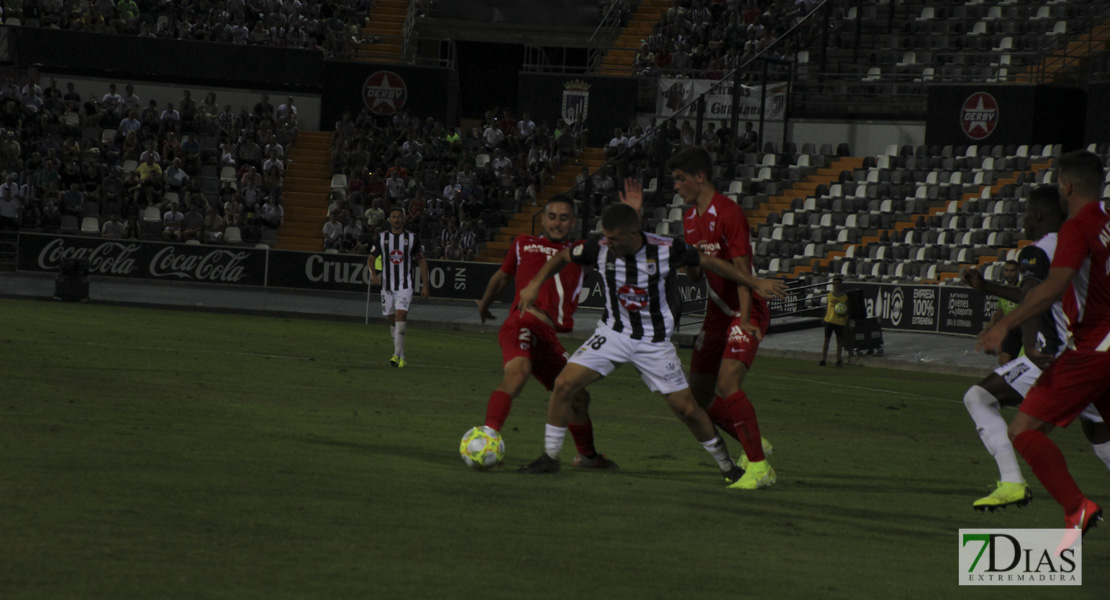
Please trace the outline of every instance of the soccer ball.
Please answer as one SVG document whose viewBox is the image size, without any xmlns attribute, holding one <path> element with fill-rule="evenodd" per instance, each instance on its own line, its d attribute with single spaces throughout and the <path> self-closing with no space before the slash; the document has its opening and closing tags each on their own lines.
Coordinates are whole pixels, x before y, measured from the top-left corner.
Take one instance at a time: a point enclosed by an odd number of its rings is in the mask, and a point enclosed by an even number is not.
<svg viewBox="0 0 1110 600">
<path fill-rule="evenodd" d="M 834 314 L 842 316 L 848 313 L 848 306 L 844 303 L 838 303 L 834 305 Z"/>
<path fill-rule="evenodd" d="M 460 455 L 464 462 L 469 466 L 476 469 L 483 470 L 491 468 L 501 464 L 505 451 L 505 445 L 500 433 L 489 427 L 481 426 L 472 428 L 465 433 L 460 442 Z"/>
</svg>

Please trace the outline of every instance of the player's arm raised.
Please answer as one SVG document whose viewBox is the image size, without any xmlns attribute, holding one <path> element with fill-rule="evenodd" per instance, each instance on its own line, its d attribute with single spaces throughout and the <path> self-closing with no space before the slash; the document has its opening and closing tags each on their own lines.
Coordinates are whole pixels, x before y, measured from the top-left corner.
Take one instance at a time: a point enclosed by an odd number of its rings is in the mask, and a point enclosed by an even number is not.
<svg viewBox="0 0 1110 600">
<path fill-rule="evenodd" d="M 476 301 L 478 308 L 480 320 L 483 324 L 486 320 L 494 320 L 496 317 L 488 310 L 495 298 L 499 297 L 506 288 L 513 277 L 504 271 L 498 269 L 490 279 L 483 295 L 481 299 Z"/>
<path fill-rule="evenodd" d="M 370 272 L 371 280 L 372 284 L 376 286 L 380 286 L 381 280 L 378 270 L 379 265 L 378 261 L 380 257 L 377 253 L 371 252 L 367 260 L 367 265 Z"/>
<path fill-rule="evenodd" d="M 1069 267 L 1052 267 L 1046 279 L 1031 290 L 1014 310 L 1004 317 L 993 327 L 979 335 L 977 349 L 992 353 L 996 353 L 1010 330 L 1033 317 L 1040 315 L 1062 296 L 1068 285 L 1079 271 Z"/>
<path fill-rule="evenodd" d="M 625 178 L 624 185 L 624 189 L 618 192 L 619 196 L 620 202 L 634 208 L 642 219 L 643 200 L 642 185 L 638 179 L 633 177 Z"/>
<path fill-rule="evenodd" d="M 544 282 L 558 274 L 565 266 L 571 262 L 571 251 L 575 248 L 566 248 L 549 259 L 529 283 L 521 289 L 518 310 L 522 313 L 526 312 L 528 308 L 532 306 L 537 298 L 540 288 Z"/>
</svg>

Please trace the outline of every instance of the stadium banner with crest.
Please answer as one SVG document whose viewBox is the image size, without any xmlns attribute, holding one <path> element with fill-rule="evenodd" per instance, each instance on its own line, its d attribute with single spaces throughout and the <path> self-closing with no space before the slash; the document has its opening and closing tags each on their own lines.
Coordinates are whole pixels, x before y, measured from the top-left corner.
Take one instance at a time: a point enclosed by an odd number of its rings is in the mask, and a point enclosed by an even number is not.
<svg viewBox="0 0 1110 600">
<path fill-rule="evenodd" d="M 696 105 L 693 101 L 719 83 L 719 80 L 659 78 L 657 88 L 656 111 L 659 116 L 665 118 L 677 115 L 681 117 L 696 118 Z M 732 103 L 732 86 L 726 82 L 722 84 L 706 97 L 706 108 L 704 118 L 716 120 L 731 119 Z M 783 83 L 767 85 L 764 114 L 764 119 L 768 121 L 782 121 L 785 116 L 787 85 Z M 764 86 L 742 86 L 739 120 L 758 120 Z"/>
<path fill-rule="evenodd" d="M 580 117 L 588 130 L 588 144 L 595 146 L 604 145 L 611 139 L 614 127 L 625 127 L 636 114 L 636 107 L 638 84 L 635 78 L 555 74 L 520 73 L 518 101 L 519 105 L 518 113 L 529 112 L 535 121 L 546 120 L 554 127 L 557 118 L 572 123 Z"/>
<path fill-rule="evenodd" d="M 1062 144 L 1064 151 L 1078 149 L 1083 142 L 1087 115 L 1087 95 L 1082 89 L 1051 85 L 1013 84 L 951 84 L 953 85 L 929 85 L 925 143 L 930 146 L 1011 145 Z"/>
<path fill-rule="evenodd" d="M 321 129 L 331 130 L 347 111 L 354 119 L 365 107 L 376 117 L 389 118 L 410 111 L 421 119 L 432 117 L 450 126 L 457 124 L 458 110 L 458 73 L 446 68 L 432 67 L 417 67 L 392 64 L 377 64 L 362 62 L 328 60 L 323 63 L 321 119 Z"/>
</svg>

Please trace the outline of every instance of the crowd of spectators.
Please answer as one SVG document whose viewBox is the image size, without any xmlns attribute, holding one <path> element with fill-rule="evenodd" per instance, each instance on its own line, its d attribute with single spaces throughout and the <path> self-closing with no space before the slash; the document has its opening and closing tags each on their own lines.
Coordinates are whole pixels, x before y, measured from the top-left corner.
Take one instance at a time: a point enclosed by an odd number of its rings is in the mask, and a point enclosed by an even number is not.
<svg viewBox="0 0 1110 600">
<path fill-rule="evenodd" d="M 639 75 L 718 79 L 727 73 L 744 65 L 807 15 L 819 3 L 814 0 L 678 0 L 662 16 L 635 54 L 633 68 Z M 825 26 L 824 20 L 815 20 L 779 48 L 774 49 L 766 56 L 778 59 L 791 58 L 796 51 L 809 48 L 819 41 L 820 28 Z M 830 17 L 830 27 L 835 27 L 846 12 L 847 0 L 835 0 Z M 748 67 L 741 76 L 746 81 L 758 81 L 762 75 L 762 65 Z"/>
<path fill-rule="evenodd" d="M 0 86 L 0 215 L 0 228 L 73 232 L 79 222 L 84 233 L 91 224 L 104 236 L 143 239 L 221 241 L 226 227 L 239 227 L 248 242 L 266 226 L 280 226 L 282 218 L 281 202 L 286 157 L 297 139 L 296 108 L 291 97 L 276 109 L 264 94 L 251 110 L 233 111 L 229 103 L 220 108 L 214 92 L 208 92 L 199 104 L 187 89 L 176 102 L 142 101 L 129 83 L 121 91 L 112 83 L 104 90 L 78 90 L 72 81 L 62 89 L 54 79 L 45 88 L 31 78 L 19 82 L 8 76 Z"/>
<path fill-rule="evenodd" d="M 399 206 L 405 210 L 408 228 L 419 233 L 430 257 L 466 260 L 474 255 L 480 242 L 487 240 L 491 229 L 505 225 L 507 217 L 526 204 L 534 204 L 538 195 L 559 165 L 576 157 L 585 140 L 586 131 L 581 123 L 537 121 L 527 112 L 517 115 L 509 109 L 495 108 L 487 111 L 480 126 L 467 129 L 451 128 L 432 118 L 422 119 L 408 111 L 390 118 L 376 118 L 367 108 L 357 115 L 346 114 L 336 123 L 331 158 L 332 172 L 345 176 L 345 185 L 332 191 L 328 222 L 323 226 L 325 248 L 345 252 L 365 252 L 378 232 L 387 225 L 385 218 L 391 208 Z"/>
<path fill-rule="evenodd" d="M 337 53 L 350 52 L 361 39 L 360 30 L 371 10 L 372 0 L 155 0 L 140 3 L 135 0 L 34 0 L 25 2 L 5 2 L 2 16 L 5 20 L 16 19 L 24 26 L 37 26 L 69 30 L 186 40 L 313 49 L 317 48 Z"/>
</svg>

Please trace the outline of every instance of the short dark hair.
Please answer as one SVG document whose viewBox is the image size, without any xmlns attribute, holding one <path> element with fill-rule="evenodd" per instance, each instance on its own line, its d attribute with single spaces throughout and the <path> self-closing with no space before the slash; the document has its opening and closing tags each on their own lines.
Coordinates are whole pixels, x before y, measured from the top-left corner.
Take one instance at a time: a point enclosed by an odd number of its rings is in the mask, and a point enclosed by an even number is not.
<svg viewBox="0 0 1110 600">
<path fill-rule="evenodd" d="M 610 206 L 604 211 L 601 222 L 602 229 L 609 231 L 634 231 L 639 229 L 640 225 L 639 217 L 636 210 L 630 206 L 622 203 L 618 203 Z"/>
<path fill-rule="evenodd" d="M 1004 261 L 1004 266 L 1012 266 L 1016 268 L 1019 267 L 1019 263 L 1015 260 L 1011 259 Z"/>
<path fill-rule="evenodd" d="M 695 175 L 699 173 L 704 173 L 707 178 L 712 176 L 712 159 L 708 151 L 704 147 L 698 146 L 690 146 L 680 151 L 674 155 L 667 161 L 666 166 L 668 171 L 680 170 L 691 175 Z"/>
<path fill-rule="evenodd" d="M 545 205 L 545 207 L 550 205 L 554 203 L 563 203 L 569 205 L 573 213 L 575 207 L 573 199 L 563 194 L 556 194 L 549 199 Z"/>
<path fill-rule="evenodd" d="M 1104 175 L 1102 161 L 1096 154 L 1085 150 L 1080 150 L 1064 154 L 1057 159 L 1058 180 L 1066 179 L 1074 185 L 1080 193 L 1087 195 L 1100 196 Z"/>
<path fill-rule="evenodd" d="M 404 209 L 398 206 L 393 206 L 389 211 L 388 216 L 391 216 L 394 212 L 398 212 L 401 213 L 401 216 L 404 217 L 405 213 Z"/>
<path fill-rule="evenodd" d="M 1057 222 L 1062 222 L 1067 219 L 1067 214 L 1065 209 L 1060 200 L 1059 191 L 1057 185 L 1042 185 L 1033 189 L 1028 199 L 1028 208 L 1034 209 L 1042 213 L 1045 218 Z"/>
</svg>

